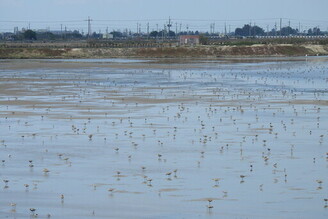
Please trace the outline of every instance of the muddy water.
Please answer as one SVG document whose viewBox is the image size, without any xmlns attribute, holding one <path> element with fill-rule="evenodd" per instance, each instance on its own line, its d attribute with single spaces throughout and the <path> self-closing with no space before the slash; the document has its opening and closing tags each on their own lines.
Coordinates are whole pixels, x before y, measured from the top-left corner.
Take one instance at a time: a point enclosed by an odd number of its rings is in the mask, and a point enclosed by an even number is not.
<svg viewBox="0 0 328 219">
<path fill-rule="evenodd" d="M 0 127 L 1 131 L 0 170 L 0 217 L 20 218 L 33 217 L 45 218 L 50 215 L 54 218 L 218 218 L 327 218 L 328 209 L 324 200 L 328 198 L 328 147 L 327 143 L 328 117 L 328 57 L 312 58 L 247 59 L 233 60 L 141 60 L 56 60 L 0 61 Z M 32 214 L 30 208 L 37 209 Z"/>
</svg>

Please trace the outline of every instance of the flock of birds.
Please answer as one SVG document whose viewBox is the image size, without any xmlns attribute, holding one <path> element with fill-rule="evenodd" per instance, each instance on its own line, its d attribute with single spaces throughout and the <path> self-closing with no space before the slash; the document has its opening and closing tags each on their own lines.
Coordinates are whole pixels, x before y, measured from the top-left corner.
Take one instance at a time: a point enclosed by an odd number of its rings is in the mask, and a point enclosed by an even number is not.
<svg viewBox="0 0 328 219">
<path fill-rule="evenodd" d="M 32 204 L 28 209 L 32 218 L 39 218 L 38 206 L 33 206 L 33 200 L 16 201 L 12 192 L 21 192 L 16 183 L 23 181 L 18 175 L 23 167 L 19 167 L 14 164 L 26 159 L 30 181 L 21 183 L 25 193 L 39 190 L 39 185 L 45 185 L 52 180 L 65 187 L 65 180 L 73 180 L 73 176 L 78 178 L 85 190 L 90 189 L 83 184 L 83 175 L 94 175 L 92 186 L 94 191 L 107 184 L 95 169 L 91 170 L 82 165 L 102 168 L 107 164 L 103 161 L 110 161 L 111 167 L 106 167 L 107 174 L 111 175 L 111 184 L 105 190 L 112 199 L 116 198 L 115 194 L 132 193 L 121 189 L 123 182 L 126 188 L 137 188 L 141 190 L 133 194 L 156 193 L 161 197 L 164 192 L 175 192 L 184 198 L 170 196 L 176 206 L 182 201 L 193 202 L 205 202 L 204 206 L 212 215 L 214 207 L 220 209 L 220 201 L 237 200 L 234 188 L 244 192 L 249 181 L 256 184 L 256 192 L 264 193 L 264 188 L 268 182 L 260 177 L 272 177 L 274 185 L 282 182 L 287 186 L 291 180 L 296 186 L 301 173 L 299 169 L 313 170 L 316 174 L 308 175 L 308 182 L 316 182 L 313 190 L 315 199 L 321 199 L 323 209 L 327 209 L 328 193 L 324 185 L 328 178 L 328 151 L 326 137 L 328 133 L 327 101 L 328 74 L 326 65 L 295 66 L 272 64 L 261 68 L 257 67 L 209 65 L 208 69 L 166 70 L 113 70 L 115 74 L 108 74 L 108 70 L 102 68 L 92 75 L 93 69 L 81 73 L 35 72 L 26 78 L 19 74 L 10 72 L 1 76 L 0 84 L 10 80 L 21 80 L 20 88 L 16 88 L 14 96 L 1 97 L 2 107 L 0 112 L 4 115 L 0 120 L 1 130 L 5 135 L 1 136 L 1 154 L 2 164 L 0 176 L 3 181 L 3 191 L 11 198 L 6 198 L 12 214 L 27 214 L 20 205 Z M 62 207 L 66 205 L 65 197 L 72 197 L 72 192 L 62 189 L 68 193 L 55 192 Z M 75 167 L 79 174 L 68 176 L 63 180 L 59 175 Z M 301 159 L 303 165 L 297 168 L 287 165 L 297 159 Z M 48 213 L 42 212 L 42 216 L 51 217 L 54 213 L 49 206 Z M 193 197 L 188 199 L 188 188 L 200 191 L 191 193 Z M 91 209 L 91 215 L 96 216 L 97 210 Z M 137 182 L 146 187 L 133 186 Z M 215 192 L 222 188 L 222 196 Z M 308 146 L 314 147 L 313 151 L 309 150 Z M 252 200 L 244 197 L 243 201 Z M 243 205 L 240 200 L 236 205 Z M 2 206 L 0 214 L 5 211 Z M 59 143 L 58 148 L 52 145 Z M 27 150 L 27 155 L 21 154 Z"/>
</svg>

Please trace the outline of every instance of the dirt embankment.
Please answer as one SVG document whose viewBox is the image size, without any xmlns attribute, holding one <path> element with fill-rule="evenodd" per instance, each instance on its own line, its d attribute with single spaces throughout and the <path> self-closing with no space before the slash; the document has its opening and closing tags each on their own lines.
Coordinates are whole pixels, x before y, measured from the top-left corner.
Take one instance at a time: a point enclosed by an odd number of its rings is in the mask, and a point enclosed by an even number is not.
<svg viewBox="0 0 328 219">
<path fill-rule="evenodd" d="M 155 48 L 72 48 L 59 49 L 57 48 L 0 48 L 0 58 L 60 58 L 104 58 L 127 57 L 152 58 L 160 57 L 177 58 L 206 58 L 240 56 L 283 56 L 328 55 L 328 45 L 253 45 L 251 46 L 209 46 L 187 47 L 177 47 Z"/>
</svg>

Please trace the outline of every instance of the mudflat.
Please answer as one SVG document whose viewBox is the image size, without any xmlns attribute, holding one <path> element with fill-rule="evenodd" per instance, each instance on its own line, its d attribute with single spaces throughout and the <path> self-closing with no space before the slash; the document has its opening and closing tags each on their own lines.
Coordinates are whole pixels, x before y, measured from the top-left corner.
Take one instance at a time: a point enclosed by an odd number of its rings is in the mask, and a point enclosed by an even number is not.
<svg viewBox="0 0 328 219">
<path fill-rule="evenodd" d="M 120 59 L 0 60 L 0 164 L 1 176 L 0 217 L 21 218 L 27 217 L 82 218 L 193 218 L 198 217 L 223 218 L 326 218 L 328 214 L 327 198 L 328 162 L 327 134 L 328 126 L 328 70 L 328 57 L 263 58 L 235 58 L 216 59 Z"/>
</svg>

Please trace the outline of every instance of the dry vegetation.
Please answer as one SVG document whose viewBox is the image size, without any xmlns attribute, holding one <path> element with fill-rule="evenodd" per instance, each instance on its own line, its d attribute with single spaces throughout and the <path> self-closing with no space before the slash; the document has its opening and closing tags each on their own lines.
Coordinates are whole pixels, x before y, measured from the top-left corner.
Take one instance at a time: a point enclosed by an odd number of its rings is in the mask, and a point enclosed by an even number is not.
<svg viewBox="0 0 328 219">
<path fill-rule="evenodd" d="M 316 55 L 328 55 L 328 45 L 296 45 L 282 44 L 280 45 L 262 45 L 240 46 L 209 46 L 187 47 L 176 47 L 154 48 L 0 48 L 0 58 L 6 59 L 17 58 L 103 58 L 126 57 L 155 58 L 157 57 L 174 58 L 208 58 L 230 56 L 293 56 Z"/>
</svg>

